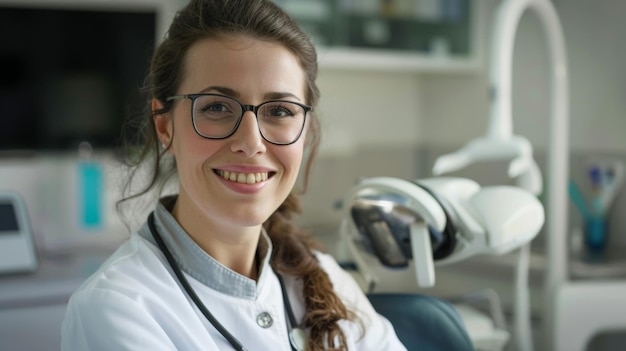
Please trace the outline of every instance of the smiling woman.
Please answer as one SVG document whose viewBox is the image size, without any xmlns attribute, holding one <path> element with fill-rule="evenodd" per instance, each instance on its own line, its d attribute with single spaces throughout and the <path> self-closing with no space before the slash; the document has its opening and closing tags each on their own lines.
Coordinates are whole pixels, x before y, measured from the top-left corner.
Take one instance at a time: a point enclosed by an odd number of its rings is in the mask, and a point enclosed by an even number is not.
<svg viewBox="0 0 626 351">
<path fill-rule="evenodd" d="M 175 18 L 166 37 L 154 53 L 147 82 L 150 112 L 140 124 L 145 126 L 146 144 L 138 159 L 131 159 L 133 175 L 145 165 L 153 165 L 151 176 L 142 191 L 127 194 L 119 206 L 155 190 L 161 193 L 167 181 L 177 182 L 178 194 L 161 197 L 148 219 L 71 298 L 63 326 L 63 349 L 68 350 L 201 350 L 328 350 L 404 350 L 388 320 L 377 314 L 357 284 L 330 256 L 319 251 L 313 238 L 294 224 L 293 216 L 301 210 L 295 185 L 302 168 L 303 189 L 319 143 L 319 123 L 314 110 L 320 96 L 316 85 L 317 59 L 315 49 L 293 21 L 270 0 L 192 0 Z M 127 189 L 134 180 L 130 176 Z"/>
<path fill-rule="evenodd" d="M 246 249 L 247 255 L 236 254 L 238 260 L 252 261 L 258 243 L 259 227 L 290 193 L 296 181 L 303 155 L 305 138 L 297 138 L 301 133 L 294 133 L 291 129 L 303 130 L 307 110 L 294 103 L 305 100 L 304 74 L 295 55 L 282 45 L 267 43 L 241 36 L 235 38 L 223 35 L 215 39 L 203 39 L 191 45 L 183 62 L 184 68 L 183 79 L 175 94 L 200 92 L 214 95 L 201 95 L 193 102 L 186 99 L 174 99 L 170 112 L 160 114 L 154 117 L 158 140 L 169 146 L 167 150 L 176 161 L 180 183 L 180 192 L 172 213 L 198 245 L 214 257 L 224 250 L 215 240 L 230 242 L 237 240 Z M 280 133 L 278 140 L 286 141 L 278 145 L 263 139 L 262 131 L 268 128 L 263 118 L 265 107 L 276 103 L 291 104 L 300 108 L 299 117 L 279 127 L 272 126 L 274 133 Z M 207 106 L 212 110 L 221 111 L 221 116 L 234 121 L 225 129 L 221 120 L 206 122 Z M 255 177 L 256 173 L 269 174 L 263 182 L 247 184 L 248 177 Z M 245 111 L 234 97 L 262 107 Z M 163 110 L 164 106 L 159 100 L 153 99 L 153 111 Z M 249 262 L 236 262 L 235 265 L 253 269 Z M 277 102 L 264 100 L 277 96 L 285 99 Z M 229 172 L 229 178 L 218 177 L 219 172 Z M 244 275 L 251 275 L 246 271 L 240 271 Z M 241 227 L 233 231 L 232 226 Z M 209 227 L 212 233 L 207 234 Z"/>
</svg>

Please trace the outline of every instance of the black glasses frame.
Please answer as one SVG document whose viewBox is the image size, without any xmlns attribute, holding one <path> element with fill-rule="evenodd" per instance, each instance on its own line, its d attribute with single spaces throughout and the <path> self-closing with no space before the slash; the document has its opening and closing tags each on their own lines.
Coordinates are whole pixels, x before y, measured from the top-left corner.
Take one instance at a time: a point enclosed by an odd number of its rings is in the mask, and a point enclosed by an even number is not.
<svg viewBox="0 0 626 351">
<path fill-rule="evenodd" d="M 207 139 L 216 140 L 226 139 L 234 134 L 237 130 L 242 120 L 244 113 L 251 110 L 255 116 L 260 134 L 264 140 L 275 145 L 289 145 L 294 143 L 299 140 L 306 124 L 307 113 L 315 109 L 311 106 L 292 101 L 284 100 L 272 100 L 266 101 L 258 105 L 249 105 L 243 104 L 239 101 L 231 97 L 220 94 L 205 93 L 201 94 L 184 94 L 167 97 L 166 101 L 189 99 L 192 101 L 191 112 L 191 116 L 192 124 L 196 133 L 200 136 Z M 227 98 L 235 102 L 240 105 L 242 111 L 235 124 L 232 130 L 227 134 L 225 136 L 217 137 L 208 136 L 201 133 L 196 126 L 194 115 L 195 105 L 198 98 L 205 96 L 214 96 Z M 262 132 L 258 118 L 257 112 L 264 104 L 281 102 L 294 104 L 300 106 L 304 111 L 304 117 L 301 129 L 293 141 L 289 142 L 276 142 L 268 139 Z"/>
</svg>

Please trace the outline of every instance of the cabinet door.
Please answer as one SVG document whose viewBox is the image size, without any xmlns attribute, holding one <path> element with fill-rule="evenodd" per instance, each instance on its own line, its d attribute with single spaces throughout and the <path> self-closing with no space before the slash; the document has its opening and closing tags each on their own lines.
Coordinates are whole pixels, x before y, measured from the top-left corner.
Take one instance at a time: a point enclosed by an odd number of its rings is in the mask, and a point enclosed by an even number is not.
<svg viewBox="0 0 626 351">
<path fill-rule="evenodd" d="M 392 67 L 418 70 L 436 67 L 443 71 L 455 69 L 459 64 L 466 65 L 475 64 L 475 23 L 478 11 L 476 1 L 466 0 L 276 0 L 276 3 L 292 15 L 304 31 L 310 35 L 320 52 L 320 65 L 324 68 L 352 68 L 387 69 Z"/>
<path fill-rule="evenodd" d="M 61 326 L 64 318 L 66 307 L 65 303 L 32 307 L 24 307 L 12 309 L 0 309 L 0 338 L 2 350 L 39 351 L 43 350 L 50 351 L 59 351 L 61 348 Z"/>
</svg>

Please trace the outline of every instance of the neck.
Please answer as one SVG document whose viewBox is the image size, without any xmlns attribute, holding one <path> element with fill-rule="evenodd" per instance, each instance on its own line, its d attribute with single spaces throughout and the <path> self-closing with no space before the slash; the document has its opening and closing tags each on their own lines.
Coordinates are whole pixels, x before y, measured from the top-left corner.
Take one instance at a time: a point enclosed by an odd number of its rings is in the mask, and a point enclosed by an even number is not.
<svg viewBox="0 0 626 351">
<path fill-rule="evenodd" d="M 251 227 L 235 228 L 224 226 L 218 226 L 213 223 L 208 223 L 197 219 L 205 217 L 195 215 L 188 211 L 181 211 L 177 203 L 172 210 L 172 214 L 184 230 L 199 247 L 214 259 L 233 271 L 254 280 L 258 280 L 259 268 L 257 254 L 257 250 L 261 234 L 261 225 Z"/>
<path fill-rule="evenodd" d="M 199 244 L 203 249 L 206 252 L 216 260 L 233 271 L 254 280 L 257 280 L 259 271 L 258 267 L 259 265 L 256 253 L 258 244 L 258 239 L 257 241 L 257 245 L 249 246 L 212 245 L 208 247 L 204 247 Z"/>
</svg>

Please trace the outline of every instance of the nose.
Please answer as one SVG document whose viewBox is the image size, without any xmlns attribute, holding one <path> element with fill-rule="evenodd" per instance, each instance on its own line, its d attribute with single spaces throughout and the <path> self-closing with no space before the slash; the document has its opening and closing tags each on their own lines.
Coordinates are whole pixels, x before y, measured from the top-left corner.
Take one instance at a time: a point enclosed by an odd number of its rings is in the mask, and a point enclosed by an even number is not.
<svg viewBox="0 0 626 351">
<path fill-rule="evenodd" d="M 253 111 L 246 111 L 242 117 L 240 124 L 234 134 L 229 138 L 232 139 L 231 147 L 231 151 L 244 153 L 246 156 L 251 157 L 257 154 L 265 153 L 266 149 L 266 146 L 260 132 L 257 119 Z"/>
</svg>

